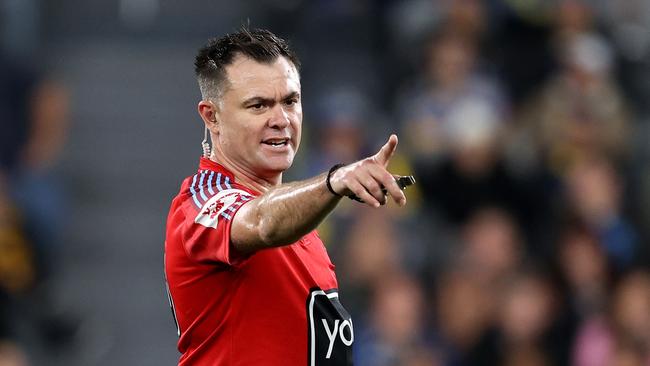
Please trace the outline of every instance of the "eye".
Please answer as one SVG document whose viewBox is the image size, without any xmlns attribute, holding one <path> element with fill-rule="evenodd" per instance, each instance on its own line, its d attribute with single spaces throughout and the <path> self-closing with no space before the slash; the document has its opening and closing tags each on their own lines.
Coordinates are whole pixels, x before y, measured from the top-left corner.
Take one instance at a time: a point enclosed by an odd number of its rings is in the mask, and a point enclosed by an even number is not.
<svg viewBox="0 0 650 366">
<path fill-rule="evenodd" d="M 264 108 L 264 104 L 260 103 L 256 103 L 256 104 L 249 105 L 248 108 L 253 110 L 255 111 L 259 111 L 263 109 Z"/>
<path fill-rule="evenodd" d="M 296 98 L 292 98 L 284 101 L 285 105 L 290 106 L 292 106 L 298 103 L 298 99 Z"/>
</svg>

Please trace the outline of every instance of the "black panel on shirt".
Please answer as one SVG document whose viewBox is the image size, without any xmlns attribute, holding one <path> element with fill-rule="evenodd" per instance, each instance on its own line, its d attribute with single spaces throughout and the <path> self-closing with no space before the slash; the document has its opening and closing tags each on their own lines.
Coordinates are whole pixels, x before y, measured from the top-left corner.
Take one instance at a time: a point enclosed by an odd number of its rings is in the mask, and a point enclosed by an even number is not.
<svg viewBox="0 0 650 366">
<path fill-rule="evenodd" d="M 354 331 L 352 321 L 350 316 L 340 303 L 337 290 L 324 291 L 320 289 L 312 289 L 307 299 L 308 341 L 308 366 L 349 366 L 353 365 L 352 356 L 352 344 L 354 340 Z"/>
</svg>

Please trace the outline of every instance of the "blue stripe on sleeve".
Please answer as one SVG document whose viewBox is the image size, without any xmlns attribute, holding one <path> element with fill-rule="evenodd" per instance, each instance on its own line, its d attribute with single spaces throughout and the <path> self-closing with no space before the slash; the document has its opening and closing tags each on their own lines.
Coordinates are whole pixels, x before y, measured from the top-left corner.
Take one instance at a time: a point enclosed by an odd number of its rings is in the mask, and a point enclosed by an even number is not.
<svg viewBox="0 0 650 366">
<path fill-rule="evenodd" d="M 209 195 L 214 195 L 215 193 L 213 189 L 212 188 L 212 180 L 214 175 L 214 171 L 211 171 L 209 176 L 208 179 L 207 188 L 208 186 L 208 192 L 211 194 Z"/>
<path fill-rule="evenodd" d="M 201 175 L 201 177 L 199 183 L 199 189 L 201 197 L 204 201 L 207 201 L 208 199 L 204 192 L 203 184 L 206 173 L 206 171 L 204 171 Z"/>
<path fill-rule="evenodd" d="M 217 176 L 216 186 L 218 191 L 222 191 L 223 189 L 223 187 L 221 185 L 221 178 L 222 174 L 220 173 L 218 173 Z"/>
<path fill-rule="evenodd" d="M 197 176 L 199 174 L 195 175 L 194 175 L 192 183 L 190 186 L 190 191 L 192 194 L 192 198 L 197 206 L 198 208 L 202 207 L 200 203 L 196 197 L 196 192 L 194 188 L 195 184 L 196 184 Z"/>
</svg>

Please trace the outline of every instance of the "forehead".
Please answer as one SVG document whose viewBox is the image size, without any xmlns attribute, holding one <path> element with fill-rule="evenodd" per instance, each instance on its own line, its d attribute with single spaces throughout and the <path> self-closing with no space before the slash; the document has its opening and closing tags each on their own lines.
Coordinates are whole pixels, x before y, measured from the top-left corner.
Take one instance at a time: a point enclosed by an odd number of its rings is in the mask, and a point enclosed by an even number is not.
<svg viewBox="0 0 650 366">
<path fill-rule="evenodd" d="M 237 94 L 249 94 L 275 92 L 287 93 L 300 91 L 300 81 L 298 72 L 294 64 L 284 57 L 279 57 L 271 63 L 260 63 L 246 56 L 238 55 L 235 59 L 232 64 L 226 67 L 226 72 L 228 80 L 228 87 L 227 92 L 234 92 Z"/>
</svg>

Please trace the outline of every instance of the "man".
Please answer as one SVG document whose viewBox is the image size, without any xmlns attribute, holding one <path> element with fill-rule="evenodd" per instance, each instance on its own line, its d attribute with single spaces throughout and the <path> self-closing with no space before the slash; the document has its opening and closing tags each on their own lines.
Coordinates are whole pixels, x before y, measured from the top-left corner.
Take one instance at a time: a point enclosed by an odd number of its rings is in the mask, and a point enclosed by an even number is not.
<svg viewBox="0 0 650 366">
<path fill-rule="evenodd" d="M 399 205 L 405 205 L 406 198 L 386 166 L 397 145 L 397 137 L 393 135 L 377 154 L 346 166 L 335 166 L 328 172 L 307 180 L 282 184 L 282 173 L 291 166 L 300 142 L 302 117 L 301 92 L 297 58 L 284 41 L 267 30 L 243 30 L 211 41 L 196 56 L 195 68 L 202 96 L 197 108 L 213 143 L 212 151 L 205 145 L 198 172 L 184 181 L 177 197 L 173 200 L 168 219 L 165 249 L 165 265 L 170 303 L 178 326 L 180 365 L 352 365 L 351 346 L 355 337 L 352 320 L 339 301 L 334 268 L 314 228 L 337 206 L 342 196 L 355 195 L 375 209 L 386 202 L 385 189 Z"/>
</svg>

